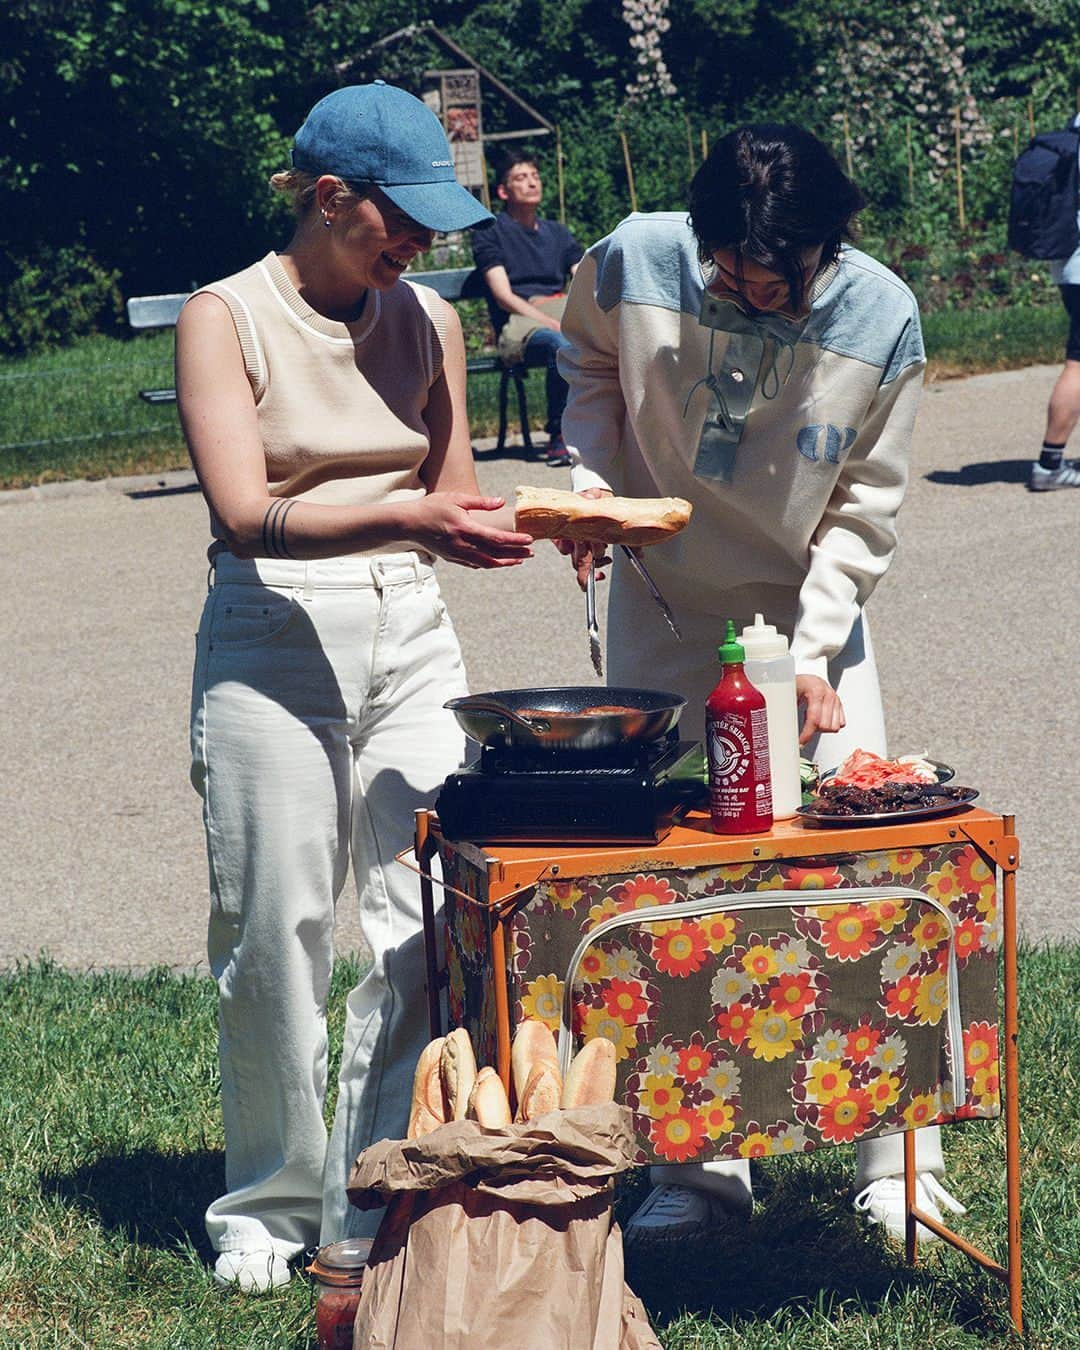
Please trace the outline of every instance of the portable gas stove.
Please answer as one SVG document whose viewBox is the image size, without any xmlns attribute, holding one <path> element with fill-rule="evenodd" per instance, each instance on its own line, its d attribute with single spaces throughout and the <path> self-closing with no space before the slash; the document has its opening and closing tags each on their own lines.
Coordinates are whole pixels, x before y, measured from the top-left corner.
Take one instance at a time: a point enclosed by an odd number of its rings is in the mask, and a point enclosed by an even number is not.
<svg viewBox="0 0 1080 1350">
<path fill-rule="evenodd" d="M 624 842 L 659 841 L 687 808 L 704 798 L 703 749 L 699 742 L 678 740 L 674 730 L 666 737 L 647 743 L 633 742 L 600 751 L 526 749 L 495 744 L 482 746 L 479 760 L 447 777 L 435 802 L 441 830 L 446 839 L 496 843 Z"/>
</svg>

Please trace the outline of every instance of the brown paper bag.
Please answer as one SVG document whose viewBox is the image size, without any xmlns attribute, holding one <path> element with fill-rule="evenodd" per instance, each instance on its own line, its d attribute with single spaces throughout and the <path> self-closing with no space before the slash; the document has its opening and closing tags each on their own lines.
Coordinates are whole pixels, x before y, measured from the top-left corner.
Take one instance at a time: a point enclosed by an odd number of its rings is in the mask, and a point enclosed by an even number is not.
<svg viewBox="0 0 1080 1350">
<path fill-rule="evenodd" d="M 365 1274 L 352 1344 L 363 1350 L 478 1350 L 511 1345 L 516 1350 L 660 1350 L 641 1304 L 624 1284 L 621 1232 L 612 1222 L 613 1177 L 630 1166 L 634 1145 L 629 1110 L 612 1104 L 554 1112 L 524 1124 L 489 1130 L 472 1121 L 453 1122 L 415 1140 L 378 1142 L 359 1156 L 349 1179 L 348 1198 L 362 1210 L 387 1205 Z"/>
</svg>

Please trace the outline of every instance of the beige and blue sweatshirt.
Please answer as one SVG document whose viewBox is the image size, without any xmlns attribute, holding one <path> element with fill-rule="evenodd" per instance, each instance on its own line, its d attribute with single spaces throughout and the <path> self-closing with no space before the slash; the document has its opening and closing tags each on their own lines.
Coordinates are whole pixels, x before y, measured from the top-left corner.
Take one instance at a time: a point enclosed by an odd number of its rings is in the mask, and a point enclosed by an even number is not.
<svg viewBox="0 0 1080 1350">
<path fill-rule="evenodd" d="M 588 251 L 574 278 L 562 327 L 570 345 L 558 361 L 571 389 L 562 429 L 576 461 L 572 476 L 575 491 L 597 485 L 628 496 L 682 496 L 694 503 L 692 522 L 682 534 L 648 551 L 650 571 L 671 602 L 701 609 L 722 605 L 725 591 L 756 584 L 790 588 L 798 594 L 792 647 L 798 671 L 826 677 L 827 661 L 843 649 L 856 618 L 891 559 L 896 545 L 896 518 L 907 484 L 909 449 L 925 363 L 916 301 L 899 277 L 852 246 L 814 280 L 810 315 L 800 322 L 769 315 L 746 317 L 735 304 L 712 296 L 685 213 L 634 214 Z"/>
</svg>

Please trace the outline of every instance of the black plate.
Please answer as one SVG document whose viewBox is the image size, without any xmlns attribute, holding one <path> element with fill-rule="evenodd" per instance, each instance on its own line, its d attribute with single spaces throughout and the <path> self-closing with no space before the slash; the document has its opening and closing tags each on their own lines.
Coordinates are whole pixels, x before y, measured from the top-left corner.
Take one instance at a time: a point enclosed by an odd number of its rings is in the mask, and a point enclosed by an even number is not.
<svg viewBox="0 0 1080 1350">
<path fill-rule="evenodd" d="M 856 826 L 898 823 L 947 815 L 964 809 L 979 797 L 979 792 L 974 789 L 966 789 L 963 798 L 942 799 L 924 806 L 918 806 L 904 810 L 894 810 L 846 815 L 819 812 L 808 806 L 801 807 L 795 814 L 807 823 L 817 826 Z"/>
</svg>

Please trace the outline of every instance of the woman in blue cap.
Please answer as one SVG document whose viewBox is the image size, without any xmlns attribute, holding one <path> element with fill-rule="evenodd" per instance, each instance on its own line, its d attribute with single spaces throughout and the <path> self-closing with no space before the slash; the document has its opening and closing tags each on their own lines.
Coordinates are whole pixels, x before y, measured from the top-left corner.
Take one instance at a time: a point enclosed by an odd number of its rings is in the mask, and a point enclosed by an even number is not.
<svg viewBox="0 0 1080 1350">
<path fill-rule="evenodd" d="M 427 1034 L 421 918 L 411 875 L 392 861 L 410 839 L 412 816 L 464 754 L 463 737 L 443 703 L 466 689 L 461 654 L 434 575 L 435 558 L 481 568 L 515 565 L 529 555 L 529 537 L 494 527 L 488 514 L 504 503 L 478 492 L 465 413 L 465 354 L 459 322 L 449 304 L 401 276 L 439 232 L 464 229 L 490 216 L 456 181 L 448 142 L 434 113 L 405 91 L 377 82 L 337 90 L 315 106 L 296 135 L 291 168 L 271 181 L 294 200 L 298 223 L 288 247 L 193 295 L 177 325 L 177 394 L 184 432 L 210 510 L 212 582 L 198 634 L 192 701 L 192 777 L 203 798 L 210 873 L 209 959 L 217 982 L 227 1190 L 206 1213 L 218 1283 L 259 1291 L 289 1280 L 289 1260 L 313 1244 L 362 1233 L 373 1218 L 348 1209 L 343 1185 L 355 1153 L 377 1138 L 404 1134 L 413 1068 Z M 334 913 L 351 857 L 373 966 L 349 997 L 336 1117 L 328 1146 L 323 1116 L 328 1061 L 325 1010 L 332 968 Z"/>
</svg>

